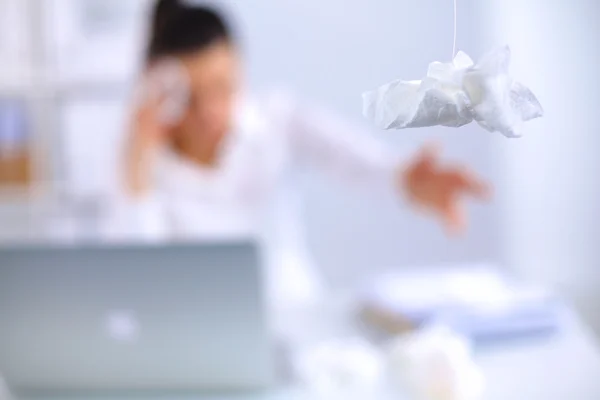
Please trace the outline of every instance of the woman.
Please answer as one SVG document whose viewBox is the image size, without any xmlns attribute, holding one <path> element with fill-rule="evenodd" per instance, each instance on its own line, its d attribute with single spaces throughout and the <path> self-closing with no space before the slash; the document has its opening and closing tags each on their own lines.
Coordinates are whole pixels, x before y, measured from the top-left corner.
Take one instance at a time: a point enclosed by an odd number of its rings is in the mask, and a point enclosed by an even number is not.
<svg viewBox="0 0 600 400">
<path fill-rule="evenodd" d="M 486 193 L 485 185 L 463 170 L 440 166 L 435 151 L 426 150 L 407 163 L 402 162 L 382 145 L 361 135 L 353 135 L 350 127 L 322 112 L 305 107 L 280 94 L 272 94 L 259 98 L 250 98 L 241 91 L 239 55 L 231 32 L 219 14 L 205 7 L 187 5 L 176 0 L 160 0 L 156 5 L 148 50 L 145 101 L 138 106 L 130 134 L 123 192 L 112 233 L 150 239 L 224 237 L 252 235 L 263 239 L 273 302 L 313 299 L 319 283 L 303 243 L 300 226 L 294 219 L 295 198 L 290 174 L 298 162 L 309 162 L 349 180 L 366 184 L 380 182 L 395 186 L 399 196 L 407 196 L 415 206 L 433 212 L 452 230 L 461 229 L 465 223 L 459 200 L 465 195 L 483 197 Z"/>
</svg>

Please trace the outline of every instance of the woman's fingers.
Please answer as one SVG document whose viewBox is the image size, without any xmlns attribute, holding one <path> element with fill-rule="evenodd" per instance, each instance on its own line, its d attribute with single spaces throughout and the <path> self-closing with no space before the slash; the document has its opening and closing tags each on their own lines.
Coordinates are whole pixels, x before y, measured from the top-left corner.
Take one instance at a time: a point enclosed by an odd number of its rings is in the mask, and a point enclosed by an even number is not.
<svg viewBox="0 0 600 400">
<path fill-rule="evenodd" d="M 485 199 L 489 197 L 490 193 L 490 189 L 488 184 L 484 180 L 479 178 L 473 173 L 470 170 L 462 168 L 453 168 L 445 172 L 443 178 L 446 183 L 446 186 L 455 192 L 472 196 L 481 199 Z"/>
<path fill-rule="evenodd" d="M 150 146 L 156 145 L 162 142 L 172 129 L 172 127 L 165 123 L 161 116 L 161 112 L 165 99 L 152 91 L 148 89 L 142 89 L 136 103 L 133 115 L 134 119 L 133 134 L 135 139 Z"/>
<path fill-rule="evenodd" d="M 467 224 L 467 218 L 464 209 L 457 198 L 453 198 L 443 206 L 441 211 L 445 226 L 449 234 L 459 234 L 465 231 Z"/>
<path fill-rule="evenodd" d="M 137 195 L 146 192 L 150 185 L 150 173 L 157 151 L 161 146 L 169 133 L 167 127 L 160 122 L 159 113 L 161 101 L 160 97 L 154 95 L 148 86 L 148 76 L 144 76 L 140 87 L 136 93 L 133 106 L 126 158 L 125 174 L 127 187 L 131 194 Z"/>
</svg>

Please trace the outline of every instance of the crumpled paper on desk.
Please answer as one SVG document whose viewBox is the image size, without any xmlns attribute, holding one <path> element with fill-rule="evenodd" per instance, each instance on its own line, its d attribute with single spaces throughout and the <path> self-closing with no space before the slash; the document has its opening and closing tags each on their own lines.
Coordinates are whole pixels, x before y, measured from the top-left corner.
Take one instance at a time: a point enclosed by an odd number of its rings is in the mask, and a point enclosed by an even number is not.
<svg viewBox="0 0 600 400">
<path fill-rule="evenodd" d="M 300 351 L 294 361 L 295 372 L 307 389 L 319 399 L 334 400 L 401 398 L 400 392 L 408 393 L 418 400 L 481 400 L 484 391 L 485 383 L 483 374 L 473 360 L 469 343 L 462 337 L 443 327 L 432 327 L 396 338 L 383 350 L 360 338 L 327 341 Z"/>
<path fill-rule="evenodd" d="M 484 393 L 485 381 L 483 373 L 473 360 L 470 344 L 466 339 L 443 326 L 437 326 L 403 336 L 393 341 L 389 348 L 390 364 L 390 372 L 395 383 L 399 384 L 418 399 L 427 400 L 481 400 Z"/>
<path fill-rule="evenodd" d="M 382 385 L 382 380 L 385 375 L 385 360 L 383 354 L 374 346 L 359 338 L 348 338 L 350 339 L 330 340 L 300 351 L 294 362 L 295 371 L 301 381 L 317 398 L 325 400 L 343 400 L 377 398 Z"/>
<path fill-rule="evenodd" d="M 476 65 L 465 52 L 459 52 L 451 63 L 433 62 L 429 67 L 427 75 L 424 79 L 411 81 L 397 80 L 363 94 L 363 114 L 381 129 L 401 129 L 436 126 L 461 127 L 474 121 L 490 132 L 499 132 L 505 136 L 512 138 L 522 136 L 522 126 L 524 122 L 543 116 L 543 108 L 533 93 L 524 85 L 515 81 L 509 74 L 511 54 L 508 46 L 495 49 L 484 55 Z"/>
</svg>

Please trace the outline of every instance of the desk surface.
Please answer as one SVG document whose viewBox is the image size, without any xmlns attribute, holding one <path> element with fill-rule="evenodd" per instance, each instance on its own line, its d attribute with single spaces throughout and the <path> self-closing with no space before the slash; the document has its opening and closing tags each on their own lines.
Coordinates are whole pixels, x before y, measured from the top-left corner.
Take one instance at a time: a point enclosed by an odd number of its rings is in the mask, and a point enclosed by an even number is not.
<svg viewBox="0 0 600 400">
<path fill-rule="evenodd" d="M 478 348 L 476 352 L 476 360 L 483 370 L 487 381 L 486 396 L 481 400 L 596 400 L 600 399 L 600 347 L 593 333 L 582 321 L 579 317 L 565 307 L 562 314 L 562 328 L 557 334 L 526 340 L 498 342 Z M 318 335 L 334 337 L 349 331 L 350 321 L 339 318 L 342 305 L 334 305 L 329 312 L 325 309 L 324 325 L 312 324 L 321 331 Z M 300 318 L 296 315 L 288 314 L 288 320 L 283 324 L 291 330 L 288 334 L 298 331 L 300 326 L 307 326 L 311 322 Z M 295 392 L 283 392 L 276 399 L 304 399 Z"/>
<path fill-rule="evenodd" d="M 565 311 L 565 321 L 563 330 L 557 335 L 533 342 L 509 343 L 479 351 L 477 359 L 484 371 L 488 383 L 487 394 L 484 400 L 519 399 L 528 400 L 555 400 L 568 399 L 589 400 L 600 399 L 600 351 L 593 333 L 575 316 Z"/>
<path fill-rule="evenodd" d="M 540 339 L 499 344 L 478 349 L 477 360 L 485 373 L 488 386 L 484 400 L 600 400 L 600 350 L 591 331 L 572 313 L 565 311 L 563 329 L 556 335 Z M 296 329 L 301 326 L 305 328 L 309 322 L 315 328 L 311 332 L 314 338 L 343 334 L 348 335 L 348 319 L 341 318 L 340 308 L 337 304 L 329 310 L 319 309 L 325 312 L 315 321 L 314 312 L 294 313 L 286 313 L 287 320 L 283 322 L 289 334 L 306 330 Z M 194 396 L 193 399 L 212 400 L 308 400 L 313 398 L 298 388 L 289 387 L 264 395 L 212 396 Z M 293 340 L 306 342 L 312 339 L 297 335 Z M 187 400 L 192 398 L 174 396 L 165 400 Z M 96 399 L 94 400 L 131 400 L 124 398 Z M 65 400 L 56 398 L 45 398 L 41 400 Z M 399 400 L 403 398 L 392 397 Z"/>
</svg>

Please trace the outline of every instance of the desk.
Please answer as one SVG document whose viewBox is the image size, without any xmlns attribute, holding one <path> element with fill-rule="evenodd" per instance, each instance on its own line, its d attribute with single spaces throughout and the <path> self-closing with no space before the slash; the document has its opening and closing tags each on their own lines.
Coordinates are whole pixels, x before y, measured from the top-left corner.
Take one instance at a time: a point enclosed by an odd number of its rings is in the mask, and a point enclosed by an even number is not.
<svg viewBox="0 0 600 400">
<path fill-rule="evenodd" d="M 562 314 L 562 327 L 559 333 L 547 337 L 507 342 L 499 342 L 493 345 L 482 346 L 476 350 L 476 359 L 486 375 L 487 383 L 486 395 L 483 400 L 600 400 L 600 347 L 593 333 L 574 312 L 564 307 Z M 288 335 L 293 335 L 294 331 L 300 331 L 300 326 L 315 326 L 311 340 L 318 336 L 335 337 L 351 331 L 354 322 L 347 311 L 352 306 L 340 300 L 339 304 L 332 304 L 330 308 L 319 307 L 322 314 L 318 320 L 307 315 L 289 313 L 282 325 L 289 328 Z M 287 398 L 294 399 L 303 398 L 288 393 L 289 398 L 282 394 L 277 400 Z M 306 340 L 306 337 L 298 337 L 298 340 Z"/>
<path fill-rule="evenodd" d="M 488 383 L 486 395 L 483 400 L 600 400 L 600 350 L 593 335 L 573 313 L 565 310 L 563 329 L 559 334 L 541 339 L 506 343 L 483 347 L 477 350 L 477 361 L 484 370 Z M 319 314 L 316 318 L 315 309 L 284 313 L 285 318 L 280 321 L 280 327 L 285 328 L 295 344 L 306 343 L 320 338 L 351 334 L 352 319 L 347 312 L 349 304 L 341 301 L 328 307 L 318 306 Z M 292 385 L 267 395 L 209 396 L 193 398 L 204 400 L 313 400 L 307 394 Z M 191 397 L 174 397 L 163 400 L 191 400 Z M 124 398 L 99 399 L 94 400 L 131 400 Z M 313 328 L 307 333 L 305 327 L 310 323 Z M 56 398 L 42 400 L 65 400 Z"/>
<path fill-rule="evenodd" d="M 477 360 L 483 369 L 488 381 L 488 394 L 484 400 L 520 399 L 527 400 L 589 400 L 600 399 L 600 349 L 592 332 L 571 311 L 564 311 L 564 329 L 555 336 L 533 342 L 509 343 L 492 348 L 482 349 L 477 353 Z"/>
</svg>

